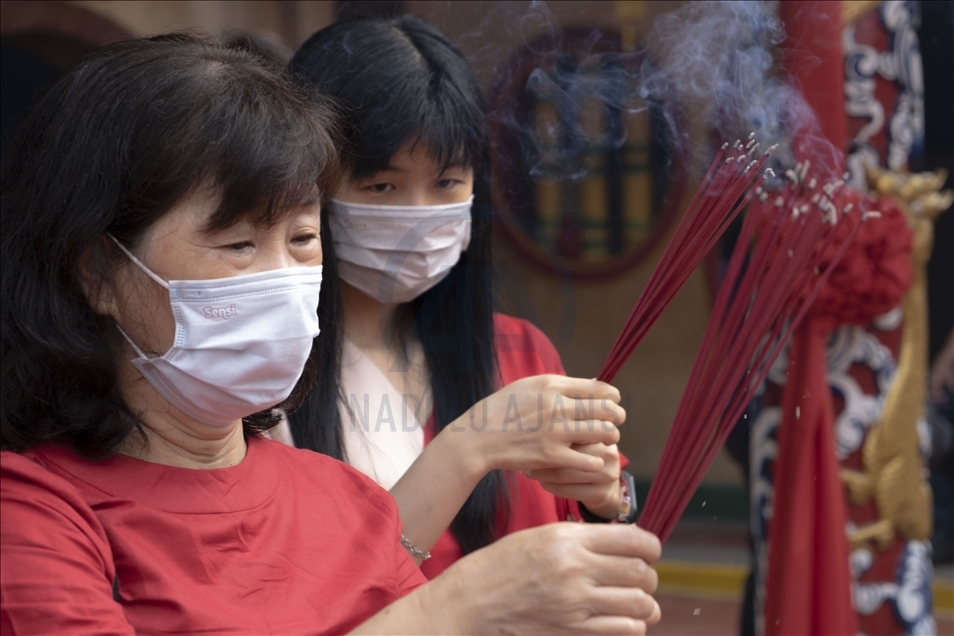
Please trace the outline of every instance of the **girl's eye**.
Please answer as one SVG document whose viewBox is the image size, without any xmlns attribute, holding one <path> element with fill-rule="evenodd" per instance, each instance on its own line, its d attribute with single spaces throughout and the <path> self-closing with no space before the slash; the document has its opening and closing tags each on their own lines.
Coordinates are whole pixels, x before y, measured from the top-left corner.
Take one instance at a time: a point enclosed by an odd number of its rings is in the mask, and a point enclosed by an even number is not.
<svg viewBox="0 0 954 636">
<path fill-rule="evenodd" d="M 383 193 L 388 192 L 394 190 L 394 186 L 392 184 L 385 182 L 381 183 L 378 183 L 367 186 L 367 189 L 373 192 L 378 193 Z"/>
<path fill-rule="evenodd" d="M 438 181 L 436 185 L 440 189 L 449 189 L 461 183 L 458 179 L 445 178 Z"/>
</svg>

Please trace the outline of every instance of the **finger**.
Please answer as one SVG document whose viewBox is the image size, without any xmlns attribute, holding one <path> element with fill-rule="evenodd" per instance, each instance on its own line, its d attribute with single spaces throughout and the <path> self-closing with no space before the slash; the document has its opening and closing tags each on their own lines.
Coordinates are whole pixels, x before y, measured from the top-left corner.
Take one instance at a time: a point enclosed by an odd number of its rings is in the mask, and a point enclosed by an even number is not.
<svg viewBox="0 0 954 636">
<path fill-rule="evenodd" d="M 628 617 L 622 616 L 593 616 L 586 619 L 580 627 L 580 633 L 600 635 L 613 635 L 617 634 L 634 635 L 641 635 L 646 634 L 647 626 L 646 622 Z"/>
<path fill-rule="evenodd" d="M 581 541 L 581 545 L 592 552 L 599 554 L 642 558 L 648 563 L 654 563 L 659 557 L 661 553 L 661 545 L 659 539 L 654 535 L 634 525 L 590 525 L 583 528 L 584 533 Z"/>
<path fill-rule="evenodd" d="M 596 419 L 612 422 L 615 427 L 625 423 L 626 410 L 613 400 L 611 396 L 602 396 L 590 393 L 591 394 L 576 394 L 565 396 L 568 398 L 565 402 L 567 416 L 577 420 Z"/>
<path fill-rule="evenodd" d="M 562 432 L 565 439 L 575 445 L 586 445 L 596 443 L 611 446 L 617 444 L 620 438 L 619 429 L 611 422 L 599 420 L 577 420 L 569 422 Z"/>
<path fill-rule="evenodd" d="M 602 458 L 606 464 L 619 464 L 619 451 L 616 444 L 606 444 L 599 442 L 591 442 L 589 443 L 580 443 L 570 444 L 573 450 Z"/>
<path fill-rule="evenodd" d="M 533 470 L 556 469 L 564 469 L 592 474 L 600 472 L 604 466 L 604 462 L 602 458 L 578 452 L 567 447 L 558 447 L 552 451 L 552 455 L 547 459 L 547 463 L 539 468 Z"/>
<path fill-rule="evenodd" d="M 604 462 L 603 469 L 596 473 L 562 468 L 547 468 L 527 471 L 527 476 L 539 482 L 554 485 L 603 485 L 618 481 L 619 477 L 618 471 L 614 471 Z"/>
<path fill-rule="evenodd" d="M 594 379 L 588 379 L 567 377 L 563 377 L 561 382 L 554 382 L 557 388 L 565 397 L 588 396 L 593 396 L 598 401 L 605 397 L 617 404 L 621 401 L 621 395 L 618 389 L 610 384 Z"/>
<path fill-rule="evenodd" d="M 661 619 L 661 609 L 657 601 L 653 598 L 653 602 L 655 606 L 654 610 L 649 619 L 645 620 L 648 626 L 653 626 L 659 623 Z"/>
<path fill-rule="evenodd" d="M 618 497 L 614 498 L 614 494 L 609 491 L 614 487 L 606 483 L 598 485 L 579 485 L 573 484 L 569 485 L 540 482 L 542 488 L 556 497 L 584 503 L 589 511 L 608 520 L 616 516 L 619 508 Z"/>
<path fill-rule="evenodd" d="M 653 597 L 641 589 L 637 588 L 609 587 L 600 587 L 593 590 L 588 603 L 593 613 L 597 615 L 624 616 L 639 620 L 646 620 L 653 616 L 656 605 Z"/>
<path fill-rule="evenodd" d="M 599 581 L 594 580 L 600 585 L 616 587 L 624 587 L 639 588 L 649 594 L 654 594 L 658 588 L 658 574 L 646 561 L 640 558 L 623 557 L 603 555 L 592 555 L 592 571 L 601 573 Z"/>
</svg>

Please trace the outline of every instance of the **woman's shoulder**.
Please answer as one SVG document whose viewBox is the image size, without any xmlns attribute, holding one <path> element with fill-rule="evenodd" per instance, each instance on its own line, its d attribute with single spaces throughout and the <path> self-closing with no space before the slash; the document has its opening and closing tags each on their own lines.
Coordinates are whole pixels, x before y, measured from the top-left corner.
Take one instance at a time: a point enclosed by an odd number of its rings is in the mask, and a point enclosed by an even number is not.
<svg viewBox="0 0 954 636">
<path fill-rule="evenodd" d="M 548 373 L 565 374 L 559 354 L 549 338 L 537 327 L 527 320 L 499 313 L 494 313 L 495 343 L 500 371 L 504 385 L 524 377 Z"/>
<path fill-rule="evenodd" d="M 272 456 L 272 459 L 287 468 L 286 475 L 293 480 L 300 481 L 306 486 L 320 487 L 322 492 L 332 493 L 336 496 L 343 494 L 353 495 L 358 502 L 365 501 L 375 508 L 385 505 L 393 505 L 393 499 L 388 492 L 363 473 L 344 462 L 314 451 L 293 447 L 278 441 L 262 437 L 255 441 L 260 443 L 264 452 Z"/>
<path fill-rule="evenodd" d="M 32 451 L 21 453 L 2 451 L 0 455 L 0 497 L 3 507 L 3 533 L 5 541 L 9 541 L 12 535 L 28 535 L 41 527 L 49 527 L 49 522 L 73 530 L 79 530 L 101 547 L 106 545 L 104 531 L 86 499 L 74 483 L 51 469 L 44 461 L 42 456 Z"/>
<path fill-rule="evenodd" d="M 52 471 L 42 455 L 32 449 L 21 453 L 4 450 L 0 454 L 0 479 L 4 501 L 25 492 L 37 493 L 39 491 L 70 497 L 78 494 L 76 487 L 66 479 Z"/>
</svg>

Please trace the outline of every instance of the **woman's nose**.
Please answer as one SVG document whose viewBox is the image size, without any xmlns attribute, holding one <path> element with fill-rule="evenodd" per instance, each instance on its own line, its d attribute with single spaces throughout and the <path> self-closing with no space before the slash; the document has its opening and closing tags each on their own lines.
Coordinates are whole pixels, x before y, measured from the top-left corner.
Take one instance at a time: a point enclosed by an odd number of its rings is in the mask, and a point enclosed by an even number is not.
<svg viewBox="0 0 954 636">
<path fill-rule="evenodd" d="M 437 204 L 440 201 L 436 201 L 433 193 L 426 188 L 415 188 L 410 191 L 407 205 L 412 206 L 428 206 Z"/>
</svg>

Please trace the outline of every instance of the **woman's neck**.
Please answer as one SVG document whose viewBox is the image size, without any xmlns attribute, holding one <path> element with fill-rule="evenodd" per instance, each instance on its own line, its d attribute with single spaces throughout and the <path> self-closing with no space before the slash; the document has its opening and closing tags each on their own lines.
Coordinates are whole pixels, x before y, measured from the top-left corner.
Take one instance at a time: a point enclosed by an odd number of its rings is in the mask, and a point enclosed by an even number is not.
<svg viewBox="0 0 954 636">
<path fill-rule="evenodd" d="M 402 324 L 398 304 L 384 305 L 346 283 L 342 283 L 344 333 L 347 338 L 371 360 L 382 372 L 399 394 L 413 397 L 415 401 L 415 415 L 421 423 L 430 416 L 429 400 L 430 386 L 425 355 L 420 342 L 413 330 Z"/>
<path fill-rule="evenodd" d="M 342 281 L 341 286 L 342 291 L 344 332 L 348 339 L 363 350 L 376 350 L 399 351 L 401 347 L 398 326 L 398 304 L 383 304 L 348 284 Z"/>
<path fill-rule="evenodd" d="M 230 467 L 239 464 L 244 459 L 247 449 L 241 419 L 228 426 L 211 426 L 190 418 L 167 402 L 129 363 L 120 366 L 119 389 L 126 403 L 139 405 L 139 415 L 142 422 L 141 429 L 132 431 L 117 447 L 116 452 L 148 462 L 181 468 L 198 469 L 210 469 Z"/>
</svg>

